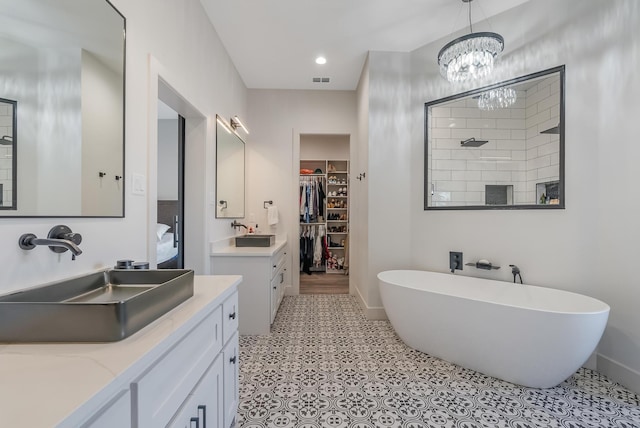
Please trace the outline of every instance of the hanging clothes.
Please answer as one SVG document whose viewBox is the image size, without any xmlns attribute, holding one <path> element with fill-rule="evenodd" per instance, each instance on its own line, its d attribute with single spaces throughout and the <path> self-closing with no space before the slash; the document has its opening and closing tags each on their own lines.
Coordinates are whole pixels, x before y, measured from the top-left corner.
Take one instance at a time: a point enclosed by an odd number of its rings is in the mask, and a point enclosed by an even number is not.
<svg viewBox="0 0 640 428">
<path fill-rule="evenodd" d="M 314 240 L 314 246 L 313 261 L 314 267 L 318 268 L 322 265 L 323 259 L 323 254 L 322 247 L 323 239 L 325 235 L 325 229 L 324 225 L 318 225 L 318 233 Z"/>
<path fill-rule="evenodd" d="M 300 223 L 311 223 L 322 222 L 324 218 L 324 205 L 326 197 L 324 190 L 324 177 L 300 177 L 299 186 L 300 195 L 299 200 Z"/>
</svg>

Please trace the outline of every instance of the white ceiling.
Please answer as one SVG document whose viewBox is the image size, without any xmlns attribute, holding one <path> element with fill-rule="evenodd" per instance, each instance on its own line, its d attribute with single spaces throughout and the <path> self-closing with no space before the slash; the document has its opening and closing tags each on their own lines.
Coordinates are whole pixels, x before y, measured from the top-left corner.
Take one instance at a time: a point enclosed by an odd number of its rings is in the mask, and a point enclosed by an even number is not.
<svg viewBox="0 0 640 428">
<path fill-rule="evenodd" d="M 200 0 L 237 69 L 248 88 L 355 90 L 368 51 L 386 51 L 409 52 L 436 40 L 468 27 L 468 5 L 460 0 Z M 500 29 L 490 27 L 492 16 L 524 3 L 529 0 L 477 0 L 471 2 L 474 31 L 494 31 L 499 33 Z M 330 77 L 330 83 L 312 83 L 312 77 Z M 313 62 L 318 55 L 327 57 L 327 64 L 320 66 Z M 475 24 L 488 18 L 487 23 Z"/>
</svg>

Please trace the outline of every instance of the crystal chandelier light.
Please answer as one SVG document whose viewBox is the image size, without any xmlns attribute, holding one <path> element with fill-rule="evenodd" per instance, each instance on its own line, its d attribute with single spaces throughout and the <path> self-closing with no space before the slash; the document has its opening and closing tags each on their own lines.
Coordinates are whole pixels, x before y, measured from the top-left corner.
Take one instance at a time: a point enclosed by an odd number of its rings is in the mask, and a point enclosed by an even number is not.
<svg viewBox="0 0 640 428">
<path fill-rule="evenodd" d="M 514 104 L 517 98 L 517 95 L 515 90 L 509 87 L 500 87 L 486 91 L 480 94 L 478 98 L 478 108 L 481 110 L 493 110 L 506 108 Z"/>
<path fill-rule="evenodd" d="M 461 0 L 469 5 L 469 21 L 470 33 L 448 43 L 439 51 L 438 60 L 441 75 L 450 82 L 457 83 L 478 79 L 488 76 L 492 72 L 494 61 L 504 49 L 504 40 L 501 35 L 491 32 L 483 32 L 473 33 L 471 18 L 471 0 Z"/>
</svg>

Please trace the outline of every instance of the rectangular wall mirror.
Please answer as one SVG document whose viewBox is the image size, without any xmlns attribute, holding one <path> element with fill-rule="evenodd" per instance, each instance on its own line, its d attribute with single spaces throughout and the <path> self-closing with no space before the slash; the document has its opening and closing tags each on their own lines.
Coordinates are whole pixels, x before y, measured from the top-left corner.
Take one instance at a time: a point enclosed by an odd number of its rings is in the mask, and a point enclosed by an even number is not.
<svg viewBox="0 0 640 428">
<path fill-rule="evenodd" d="M 3 199 L 0 216 L 11 217 L 124 217 L 124 133 L 125 19 L 107 0 L 0 0 L 0 98 L 17 102 L 13 130 L 6 126 L 10 118 L 0 114 L 0 136 L 4 140 L 13 132 L 12 144 L 1 142 L 0 177 Z M 6 111 L 6 104 L 1 103 L 0 113 Z M 13 183 L 7 182 L 12 175 Z"/>
<path fill-rule="evenodd" d="M 478 209 L 561 209 L 565 207 L 564 180 L 564 65 L 551 69 L 430 102 L 425 104 L 426 125 L 425 130 L 425 210 Z"/>
<path fill-rule="evenodd" d="M 17 101 L 0 98 L 0 210 L 14 210 L 16 205 L 16 170 L 17 172 L 16 163 L 16 146 L 17 142 L 16 135 Z"/>
<path fill-rule="evenodd" d="M 245 218 L 245 144 L 241 137 L 218 115 L 216 125 L 216 218 Z"/>
</svg>

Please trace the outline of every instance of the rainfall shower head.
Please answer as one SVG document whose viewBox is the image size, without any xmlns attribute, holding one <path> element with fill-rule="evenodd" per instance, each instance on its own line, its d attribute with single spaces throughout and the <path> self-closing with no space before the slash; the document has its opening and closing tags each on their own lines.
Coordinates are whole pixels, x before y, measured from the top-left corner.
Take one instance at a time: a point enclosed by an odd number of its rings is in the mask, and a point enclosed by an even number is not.
<svg viewBox="0 0 640 428">
<path fill-rule="evenodd" d="M 10 136 L 6 135 L 1 137 L 0 140 L 0 145 L 13 145 L 13 138 Z"/>
<path fill-rule="evenodd" d="M 559 127 L 559 125 L 556 126 L 540 132 L 542 134 L 560 134 Z"/>
<path fill-rule="evenodd" d="M 479 147 L 489 142 L 487 141 L 489 140 L 477 140 L 473 137 L 466 140 L 462 141 L 461 142 L 461 146 L 464 147 Z"/>
</svg>

